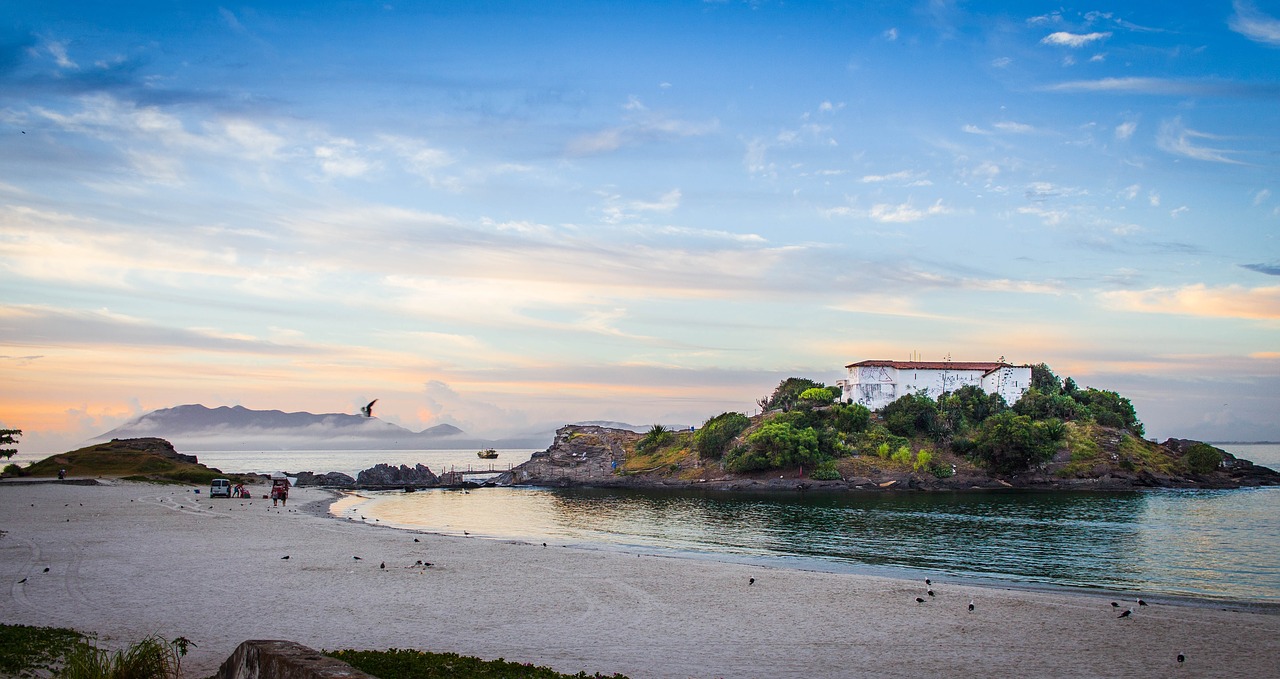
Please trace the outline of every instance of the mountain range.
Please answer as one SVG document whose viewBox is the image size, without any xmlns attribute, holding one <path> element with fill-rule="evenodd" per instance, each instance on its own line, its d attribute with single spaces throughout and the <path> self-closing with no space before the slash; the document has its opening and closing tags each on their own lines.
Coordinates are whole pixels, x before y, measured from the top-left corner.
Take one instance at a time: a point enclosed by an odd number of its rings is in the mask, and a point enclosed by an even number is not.
<svg viewBox="0 0 1280 679">
<path fill-rule="evenodd" d="M 500 439 L 486 439 L 471 437 L 453 425 L 441 424 L 416 432 L 375 417 L 337 413 L 319 414 L 273 410 L 252 410 L 241 406 L 209 408 L 203 405 L 191 404 L 156 410 L 140 416 L 89 441 L 90 444 L 121 438 L 156 437 L 165 439 L 181 450 L 413 450 L 487 448 L 545 448 L 553 440 L 554 432 L 540 432 Z"/>
</svg>

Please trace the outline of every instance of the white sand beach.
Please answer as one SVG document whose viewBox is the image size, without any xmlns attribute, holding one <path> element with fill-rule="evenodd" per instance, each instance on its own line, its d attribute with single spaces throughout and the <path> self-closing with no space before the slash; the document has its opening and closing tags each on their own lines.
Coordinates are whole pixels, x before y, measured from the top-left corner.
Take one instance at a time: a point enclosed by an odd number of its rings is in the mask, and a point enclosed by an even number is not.
<svg viewBox="0 0 1280 679">
<path fill-rule="evenodd" d="M 101 486 L 0 484 L 0 618 L 4 623 L 73 627 L 120 646 L 152 634 L 187 637 L 196 644 L 184 662 L 187 677 L 208 677 L 244 639 L 285 639 L 322 649 L 416 648 L 547 665 L 563 672 L 623 673 L 632 677 L 951 677 L 1006 676 L 1244 677 L 1270 675 L 1280 664 L 1280 616 L 1156 601 L 1119 620 L 1108 596 L 964 586 L 934 579 L 935 597 L 926 597 L 924 582 L 794 570 L 410 532 L 341 520 L 304 511 L 304 505 L 332 499 L 325 491 L 295 489 L 287 507 L 272 508 L 270 500 L 213 499 L 188 487 L 112 482 Z"/>
</svg>

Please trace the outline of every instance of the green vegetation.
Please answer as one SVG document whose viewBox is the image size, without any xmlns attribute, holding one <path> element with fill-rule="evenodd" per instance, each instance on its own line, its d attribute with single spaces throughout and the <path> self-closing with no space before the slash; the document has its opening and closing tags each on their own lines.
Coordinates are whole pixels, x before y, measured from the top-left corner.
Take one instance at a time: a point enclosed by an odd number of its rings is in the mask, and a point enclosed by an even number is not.
<svg viewBox="0 0 1280 679">
<path fill-rule="evenodd" d="M 834 460 L 828 460 L 819 463 L 810 475 L 811 479 L 822 481 L 839 480 L 842 478 Z"/>
<path fill-rule="evenodd" d="M 636 445 L 637 452 L 644 454 L 650 453 L 671 443 L 675 437 L 674 433 L 661 424 L 654 424 L 641 440 Z"/>
<path fill-rule="evenodd" d="M 17 449 L 9 446 L 16 446 L 18 442 L 17 439 L 22 435 L 22 431 L 17 429 L 0 429 L 0 458 L 9 459 L 17 453 Z"/>
<path fill-rule="evenodd" d="M 1184 454 L 1184 460 L 1191 471 L 1198 474 L 1206 474 L 1215 471 L 1222 463 L 1223 455 L 1221 450 L 1204 443 L 1196 443 L 1187 449 Z"/>
<path fill-rule="evenodd" d="M 228 476 L 219 470 L 173 457 L 173 453 L 166 443 L 156 439 L 120 439 L 52 456 L 21 469 L 24 476 L 55 477 L 60 469 L 66 469 L 71 476 L 107 477 L 202 485 L 207 484 L 214 478 L 224 477 L 241 482 L 241 477 Z"/>
<path fill-rule="evenodd" d="M 745 472 L 798 465 L 814 464 L 821 460 L 817 432 L 811 427 L 800 429 L 785 421 L 770 420 L 762 423 L 754 432 L 747 436 L 745 447 L 736 448 L 724 457 L 725 468 L 733 472 Z"/>
<path fill-rule="evenodd" d="M 65 679 L 175 679 L 181 676 L 181 658 L 185 655 L 189 641 L 181 637 L 172 641 L 166 641 L 157 636 L 151 636 L 120 651 L 110 652 L 89 644 L 79 644 L 67 655 L 64 666 L 58 677 Z"/>
<path fill-rule="evenodd" d="M 563 674 L 546 667 L 511 662 L 501 659 L 490 661 L 448 653 L 436 653 L 412 650 L 390 649 L 386 651 L 359 651 L 353 650 L 325 651 L 326 654 L 380 679 L 450 679 L 454 678 L 473 679 L 548 679 L 602 677 L 607 675 L 579 673 L 572 675 Z M 626 679 L 622 674 L 610 675 L 616 679 Z"/>
<path fill-rule="evenodd" d="M 769 397 L 757 401 L 762 413 L 766 413 L 772 410 L 780 409 L 786 411 L 796 406 L 800 401 L 801 395 L 811 388 L 826 389 L 824 384 L 809 379 L 792 377 L 782 381 Z"/>
<path fill-rule="evenodd" d="M 1033 466 L 1047 462 L 1051 459 L 1063 434 L 1061 427 L 1050 423 L 1057 421 L 1033 421 L 1031 417 L 1011 412 L 1004 412 L 987 419 L 972 437 L 971 456 L 996 474 L 1008 474 L 1023 471 Z"/>
<path fill-rule="evenodd" d="M 19 677 L 49 676 L 59 661 L 67 656 L 82 641 L 82 635 L 74 630 L 58 628 L 0 624 L 0 676 Z"/>
<path fill-rule="evenodd" d="M 732 441 L 750 425 L 750 419 L 741 413 L 727 412 L 707 420 L 694 436 L 694 443 L 699 455 L 703 459 L 718 459 L 722 457 Z"/>
</svg>

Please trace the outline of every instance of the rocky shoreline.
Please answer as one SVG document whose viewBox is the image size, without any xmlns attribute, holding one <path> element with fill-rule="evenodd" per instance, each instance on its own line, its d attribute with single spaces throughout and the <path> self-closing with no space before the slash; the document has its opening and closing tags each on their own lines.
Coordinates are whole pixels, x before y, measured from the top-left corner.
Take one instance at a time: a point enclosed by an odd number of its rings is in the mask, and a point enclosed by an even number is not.
<svg viewBox="0 0 1280 679">
<path fill-rule="evenodd" d="M 1244 487 L 1280 485 L 1280 473 L 1222 451 L 1223 461 L 1216 471 L 1206 474 L 1160 474 L 1145 470 L 1129 471 L 1117 465 L 1098 470 L 1097 474 L 1081 478 L 1057 476 L 1053 467 L 1002 478 L 971 467 L 954 468 L 952 475 L 944 478 L 885 465 L 868 465 L 864 474 L 847 475 L 837 480 L 818 480 L 808 477 L 802 467 L 747 474 L 730 474 L 714 464 L 701 464 L 688 468 L 668 466 L 651 469 L 625 470 L 628 452 L 642 436 L 629 430 L 573 425 L 560 428 L 551 447 L 495 479 L 496 485 L 561 487 L 646 488 L 691 488 L 731 491 L 894 491 L 901 490 L 944 491 L 1018 489 L 1115 491 L 1160 488 L 1230 489 Z M 1171 439 L 1159 445 L 1174 459 L 1184 453 L 1195 441 Z"/>
</svg>

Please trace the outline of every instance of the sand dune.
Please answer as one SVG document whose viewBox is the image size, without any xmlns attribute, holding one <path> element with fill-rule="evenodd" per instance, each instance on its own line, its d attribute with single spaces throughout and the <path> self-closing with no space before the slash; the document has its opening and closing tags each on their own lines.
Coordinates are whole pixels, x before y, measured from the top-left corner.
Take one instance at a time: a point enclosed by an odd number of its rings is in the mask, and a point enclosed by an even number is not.
<svg viewBox="0 0 1280 679">
<path fill-rule="evenodd" d="M 935 597 L 926 597 L 924 582 L 815 572 L 407 532 L 323 516 L 331 496 L 320 490 L 295 489 L 288 508 L 273 508 L 268 500 L 210 499 L 185 487 L 119 482 L 104 486 L 0 485 L 0 619 L 8 623 L 75 627 L 121 646 L 153 633 L 190 638 L 196 645 L 186 660 L 187 677 L 206 677 L 245 639 L 288 639 L 318 648 L 419 648 L 548 665 L 564 672 L 619 672 L 635 677 L 918 677 L 1031 676 L 1222 677 L 1261 676 L 1280 666 L 1280 615 L 1154 602 L 1122 620 L 1108 603 L 1116 597 L 954 585 L 935 577 Z"/>
</svg>

